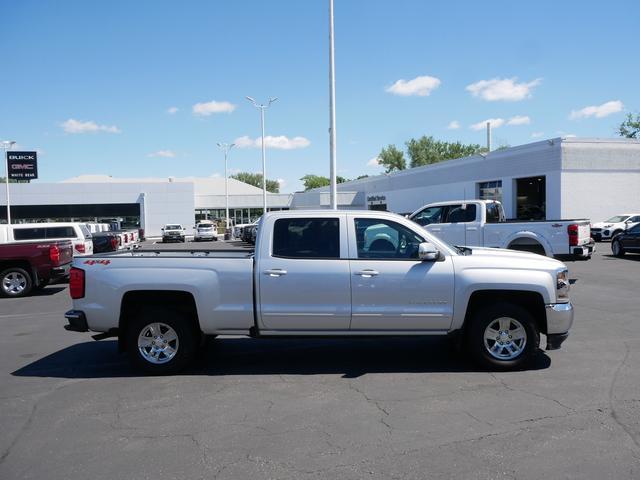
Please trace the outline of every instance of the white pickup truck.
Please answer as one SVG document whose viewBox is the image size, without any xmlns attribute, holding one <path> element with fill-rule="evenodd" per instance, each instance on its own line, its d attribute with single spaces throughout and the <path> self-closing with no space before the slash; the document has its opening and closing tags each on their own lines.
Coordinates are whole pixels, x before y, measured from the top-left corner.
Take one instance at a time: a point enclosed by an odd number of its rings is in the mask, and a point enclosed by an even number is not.
<svg viewBox="0 0 640 480">
<path fill-rule="evenodd" d="M 523 367 L 538 351 L 541 332 L 547 336 L 547 349 L 557 349 L 567 337 L 573 320 L 566 266 L 559 261 L 531 253 L 482 248 L 453 248 L 408 219 L 392 213 L 372 211 L 325 211 L 273 211 L 261 219 L 255 254 L 244 251 L 137 251 L 96 255 L 75 261 L 70 273 L 70 290 L 74 309 L 66 313 L 66 330 L 103 332 L 93 338 L 118 337 L 120 350 L 127 351 L 134 366 L 150 373 L 173 373 L 187 365 L 207 336 L 244 335 L 252 337 L 450 335 L 485 368 L 508 369 Z"/>
<path fill-rule="evenodd" d="M 544 220 L 520 221 L 506 220 L 501 202 L 492 200 L 469 200 L 465 201 L 452 201 L 425 205 L 413 213 L 408 217 L 427 230 L 451 245 L 464 246 L 481 246 L 526 251 L 552 257 L 559 256 L 570 256 L 581 259 L 589 259 L 593 253 L 595 244 L 590 235 L 590 223 L 589 219 L 571 220 Z"/>
</svg>

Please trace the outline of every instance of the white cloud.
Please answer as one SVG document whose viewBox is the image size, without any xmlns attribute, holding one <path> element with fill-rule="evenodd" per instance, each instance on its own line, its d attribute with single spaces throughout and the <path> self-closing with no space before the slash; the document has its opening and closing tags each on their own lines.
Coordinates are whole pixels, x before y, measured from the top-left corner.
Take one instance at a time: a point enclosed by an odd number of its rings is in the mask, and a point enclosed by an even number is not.
<svg viewBox="0 0 640 480">
<path fill-rule="evenodd" d="M 540 138 L 544 136 L 544 132 L 534 132 L 531 134 L 531 138 Z"/>
<path fill-rule="evenodd" d="M 512 117 L 507 121 L 507 125 L 513 126 L 522 125 L 527 125 L 531 123 L 530 116 L 525 116 L 517 115 L 513 117 Z"/>
<path fill-rule="evenodd" d="M 532 89 L 540 84 L 542 79 L 538 78 L 530 82 L 517 83 L 517 77 L 503 79 L 497 78 L 489 80 L 482 80 L 467 86 L 466 90 L 470 92 L 473 96 L 481 98 L 488 101 L 519 101 L 531 97 L 532 93 Z"/>
<path fill-rule="evenodd" d="M 457 120 L 453 120 L 448 124 L 447 128 L 453 130 L 458 129 L 460 128 L 460 124 Z"/>
<path fill-rule="evenodd" d="M 491 128 L 493 129 L 498 128 L 505 124 L 505 120 L 501 118 L 490 118 L 474 124 L 470 125 L 470 128 L 477 131 L 485 129 L 487 122 L 491 122 Z"/>
<path fill-rule="evenodd" d="M 192 107 L 193 114 L 203 116 L 207 116 L 218 113 L 231 113 L 236 109 L 236 105 L 229 102 L 224 101 L 220 102 L 214 101 L 207 102 L 197 103 Z"/>
<path fill-rule="evenodd" d="M 79 121 L 71 118 L 60 124 L 65 133 L 76 134 L 101 132 L 114 133 L 121 133 L 121 130 L 115 126 L 99 125 L 92 121 Z"/>
<path fill-rule="evenodd" d="M 167 112 L 168 114 L 172 114 L 172 115 L 178 112 L 179 110 L 179 108 L 174 106 L 169 108 L 168 107 Z"/>
<path fill-rule="evenodd" d="M 379 161 L 380 160 L 378 156 L 372 158 L 367 162 L 367 166 L 372 167 L 376 167 L 380 166 Z"/>
<path fill-rule="evenodd" d="M 289 138 L 283 135 L 279 136 L 265 136 L 265 148 L 288 150 L 303 148 L 309 147 L 310 141 L 304 137 L 300 136 Z M 234 142 L 238 148 L 261 148 L 261 137 L 253 139 L 248 136 L 244 136 L 235 139 Z"/>
<path fill-rule="evenodd" d="M 598 106 L 588 106 L 576 111 L 577 110 L 572 111 L 569 117 L 571 119 L 589 118 L 592 117 L 601 118 L 622 111 L 624 107 L 623 102 L 616 100 L 604 103 Z"/>
<path fill-rule="evenodd" d="M 439 86 L 441 82 L 438 78 L 429 76 L 419 76 L 411 80 L 407 80 L 401 79 L 397 81 L 391 86 L 386 88 L 387 92 L 397 95 L 406 96 L 429 96 L 433 90 L 435 90 Z"/>
<path fill-rule="evenodd" d="M 174 152 L 170 150 L 161 150 L 154 152 L 147 155 L 149 157 L 157 157 L 172 158 L 176 156 L 175 152 Z"/>
</svg>

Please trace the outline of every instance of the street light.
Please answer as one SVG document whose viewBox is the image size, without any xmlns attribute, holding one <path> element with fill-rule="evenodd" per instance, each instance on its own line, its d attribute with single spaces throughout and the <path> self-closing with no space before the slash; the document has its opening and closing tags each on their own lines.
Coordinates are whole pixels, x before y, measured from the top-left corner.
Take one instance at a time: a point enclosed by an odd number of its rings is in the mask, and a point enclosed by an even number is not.
<svg viewBox="0 0 640 480">
<path fill-rule="evenodd" d="M 265 145 L 264 111 L 264 110 L 277 100 L 277 97 L 269 98 L 268 104 L 258 104 L 254 98 L 247 96 L 246 95 L 246 99 L 252 103 L 254 107 L 258 108 L 261 113 L 261 137 L 262 159 L 263 192 L 263 214 L 267 214 L 266 175 Z"/>
<path fill-rule="evenodd" d="M 228 187 L 227 164 L 227 160 L 229 152 L 235 145 L 234 143 L 231 144 L 218 142 L 217 146 L 224 151 L 225 167 L 225 235 L 229 227 L 229 210 Z"/>
<path fill-rule="evenodd" d="M 330 175 L 330 208 L 335 211 L 338 207 L 337 198 L 337 174 L 336 151 L 336 120 L 335 105 L 336 101 L 335 82 L 335 58 L 334 35 L 334 0 L 329 0 L 329 62 L 330 106 Z"/>
<path fill-rule="evenodd" d="M 5 155 L 5 161 L 6 175 L 5 179 L 6 193 L 7 224 L 11 224 L 10 207 L 9 179 L 8 153 L 8 152 L 16 142 L 14 141 L 2 141 L 2 147 L 4 151 Z"/>
</svg>

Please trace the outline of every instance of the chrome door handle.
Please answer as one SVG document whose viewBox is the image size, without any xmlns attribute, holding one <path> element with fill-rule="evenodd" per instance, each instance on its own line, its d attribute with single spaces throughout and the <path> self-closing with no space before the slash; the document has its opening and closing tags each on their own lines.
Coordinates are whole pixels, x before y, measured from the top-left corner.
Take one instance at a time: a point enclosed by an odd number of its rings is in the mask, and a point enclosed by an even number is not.
<svg viewBox="0 0 640 480">
<path fill-rule="evenodd" d="M 265 270 L 264 273 L 272 277 L 277 277 L 282 276 L 287 274 L 287 271 L 282 269 L 268 269 L 270 270 Z"/>
<path fill-rule="evenodd" d="M 360 271 L 355 273 L 355 274 L 363 277 L 364 278 L 370 278 L 379 275 L 379 272 L 374 270 L 368 269 L 367 269 Z"/>
</svg>

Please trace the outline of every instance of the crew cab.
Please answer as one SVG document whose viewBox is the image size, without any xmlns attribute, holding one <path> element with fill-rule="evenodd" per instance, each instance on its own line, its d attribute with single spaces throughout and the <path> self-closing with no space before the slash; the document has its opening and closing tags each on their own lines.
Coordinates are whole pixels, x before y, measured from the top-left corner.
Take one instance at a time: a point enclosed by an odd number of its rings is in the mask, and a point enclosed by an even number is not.
<svg viewBox="0 0 640 480">
<path fill-rule="evenodd" d="M 71 241 L 73 245 L 73 256 L 80 256 L 91 255 L 93 252 L 92 234 L 84 223 L 69 222 L 56 222 L 54 223 L 32 223 L 0 225 L 0 243 L 25 243 L 67 239 Z"/>
<path fill-rule="evenodd" d="M 166 224 L 162 229 L 162 239 L 163 243 L 170 242 L 185 242 L 185 234 L 186 230 L 182 225 L 178 224 Z"/>
<path fill-rule="evenodd" d="M 603 222 L 598 222 L 591 225 L 591 234 L 595 241 L 599 242 L 605 240 L 609 240 L 638 224 L 640 224 L 640 213 L 634 214 L 621 214 L 611 217 Z"/>
<path fill-rule="evenodd" d="M 75 260 L 70 274 L 70 291 L 74 308 L 66 313 L 68 331 L 99 332 L 96 339 L 118 336 L 120 350 L 127 351 L 133 366 L 150 373 L 173 373 L 188 365 L 206 336 L 243 335 L 254 337 L 330 336 L 343 337 L 418 335 L 451 335 L 484 367 L 499 369 L 519 368 L 531 361 L 539 346 L 540 334 L 546 334 L 548 349 L 557 349 L 567 337 L 573 320 L 566 266 L 560 261 L 529 253 L 485 248 L 459 248 L 450 246 L 407 218 L 392 213 L 373 211 L 288 211 L 267 213 L 260 222 L 255 253 L 238 250 L 172 250 L 117 252 Z"/>
<path fill-rule="evenodd" d="M 39 289 L 44 287 L 51 281 L 68 276 L 73 255 L 72 243 L 66 240 L 60 241 L 45 241 L 29 243 L 16 243 L 0 244 L 0 296 L 7 297 L 20 297 L 28 295 L 34 289 Z"/>
<path fill-rule="evenodd" d="M 483 246 L 525 251 L 551 257 L 558 256 L 571 256 L 582 259 L 590 259 L 594 249 L 594 243 L 590 237 L 590 223 L 588 219 L 572 220 L 542 220 L 522 221 L 506 220 L 503 208 L 500 202 L 492 200 L 465 200 L 428 204 L 413 212 L 409 218 L 449 244 L 460 246 Z"/>
</svg>

